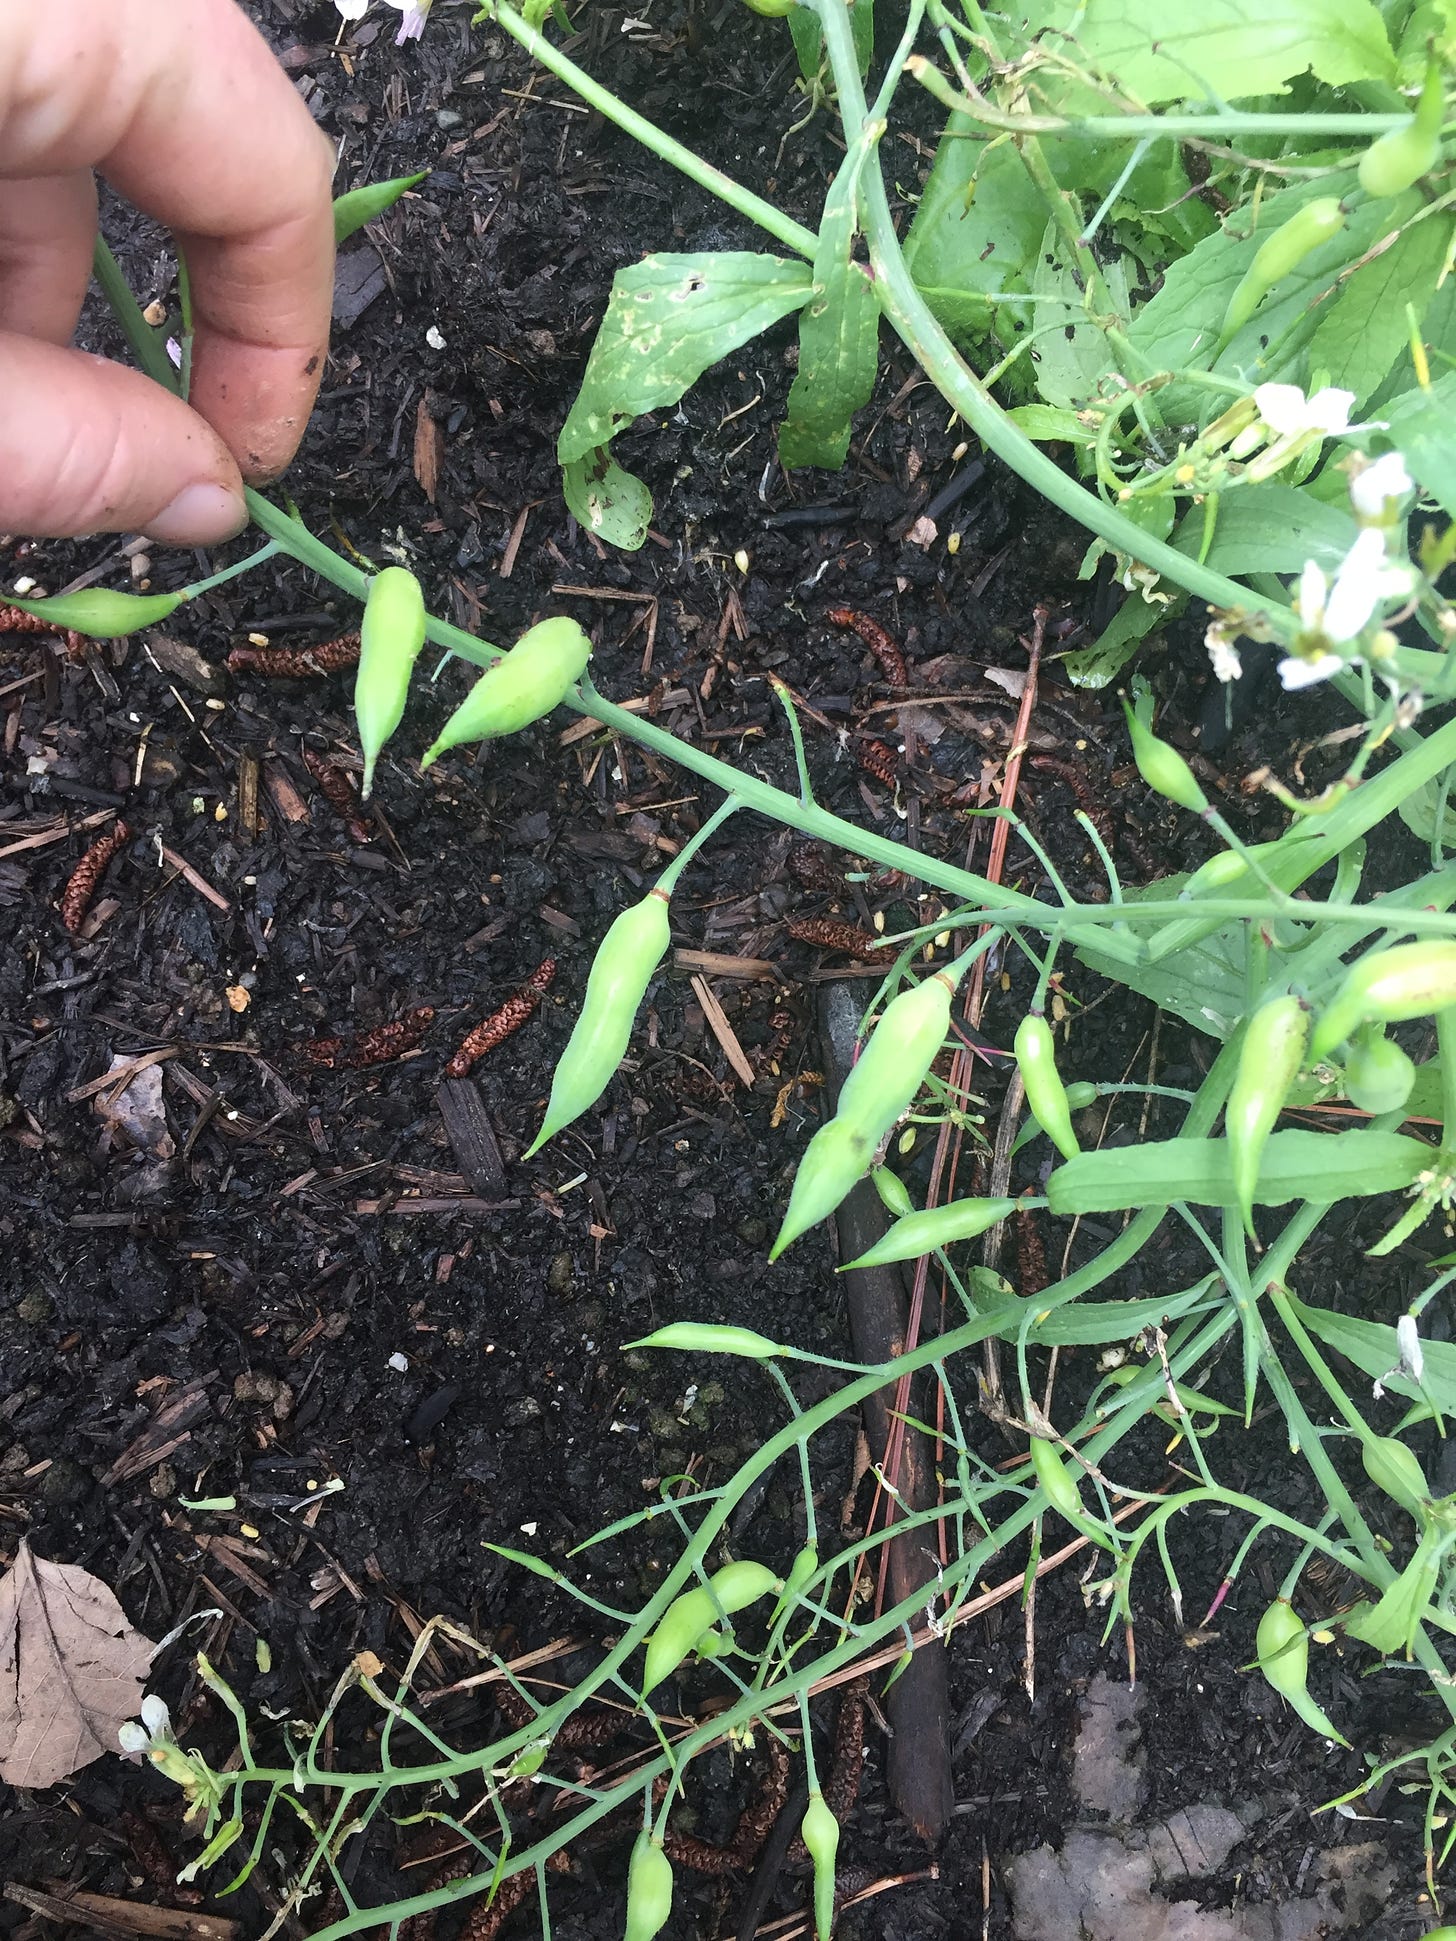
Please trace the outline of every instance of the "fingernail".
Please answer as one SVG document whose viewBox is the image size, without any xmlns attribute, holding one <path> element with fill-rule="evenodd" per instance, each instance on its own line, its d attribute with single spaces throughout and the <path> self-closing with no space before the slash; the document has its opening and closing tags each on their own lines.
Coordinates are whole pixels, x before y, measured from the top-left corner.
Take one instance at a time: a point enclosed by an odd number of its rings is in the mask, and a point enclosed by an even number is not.
<svg viewBox="0 0 1456 1941">
<path fill-rule="evenodd" d="M 247 523 L 246 507 L 240 495 L 217 483 L 197 483 L 186 488 L 149 522 L 146 535 L 159 543 L 204 546 L 214 544 L 236 535 Z"/>
</svg>

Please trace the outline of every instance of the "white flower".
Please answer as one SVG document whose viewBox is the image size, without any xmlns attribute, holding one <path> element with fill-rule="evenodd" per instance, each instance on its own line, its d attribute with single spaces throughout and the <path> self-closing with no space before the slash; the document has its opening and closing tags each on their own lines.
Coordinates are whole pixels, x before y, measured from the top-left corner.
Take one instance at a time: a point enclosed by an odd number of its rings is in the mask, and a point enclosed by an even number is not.
<svg viewBox="0 0 1456 1941">
<path fill-rule="evenodd" d="M 344 20 L 352 22 L 361 19 L 367 10 L 368 0 L 334 0 L 335 7 Z"/>
<path fill-rule="evenodd" d="M 1289 657 L 1279 661 L 1278 670 L 1282 685 L 1288 691 L 1293 691 L 1324 681 L 1341 670 L 1345 664 L 1339 654 L 1325 653 L 1311 659 Z"/>
<path fill-rule="evenodd" d="M 1331 588 L 1323 571 L 1314 560 L 1307 561 L 1300 578 L 1296 604 L 1303 631 L 1334 645 L 1354 640 L 1366 626 L 1380 601 L 1388 594 L 1409 589 L 1409 569 L 1387 561 L 1383 534 L 1375 528 L 1362 529 L 1337 571 Z"/>
<path fill-rule="evenodd" d="M 1215 678 L 1223 684 L 1239 679 L 1242 674 L 1241 657 L 1218 623 L 1214 622 L 1205 631 L 1205 646 L 1208 653 Z"/>
<path fill-rule="evenodd" d="M 1399 1359 L 1395 1367 L 1389 1370 L 1375 1382 L 1373 1391 L 1376 1401 L 1384 1395 L 1384 1384 L 1394 1377 L 1403 1377 L 1420 1386 L 1423 1380 L 1424 1358 L 1415 1318 L 1407 1312 L 1397 1320 L 1396 1331 Z"/>
<path fill-rule="evenodd" d="M 1338 435 L 1349 429 L 1351 409 L 1355 402 L 1355 393 L 1335 387 L 1326 387 L 1307 398 L 1298 384 L 1266 383 L 1255 388 L 1253 397 L 1261 419 L 1270 430 L 1281 436 L 1297 436 L 1311 431 L 1324 436 Z"/>
<path fill-rule="evenodd" d="M 1402 498 L 1413 489 L 1413 482 L 1406 470 L 1402 456 L 1397 452 L 1389 452 L 1353 474 L 1350 484 L 1350 496 L 1356 513 L 1363 518 L 1378 521 L 1385 517 L 1389 500 Z"/>
<path fill-rule="evenodd" d="M 387 0 L 387 3 L 401 12 L 403 18 L 394 44 L 398 45 L 409 39 L 418 39 L 422 33 L 432 0 Z"/>
</svg>

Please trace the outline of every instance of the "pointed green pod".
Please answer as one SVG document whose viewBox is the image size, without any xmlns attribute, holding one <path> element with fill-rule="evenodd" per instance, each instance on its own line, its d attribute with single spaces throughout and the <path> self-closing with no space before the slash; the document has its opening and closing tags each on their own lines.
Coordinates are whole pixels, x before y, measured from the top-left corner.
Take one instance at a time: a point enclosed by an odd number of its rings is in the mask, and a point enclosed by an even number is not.
<svg viewBox="0 0 1456 1941">
<path fill-rule="evenodd" d="M 736 1560 L 720 1568 L 711 1579 L 711 1588 L 700 1584 L 676 1597 L 646 1642 L 643 1693 L 650 1693 L 671 1675 L 713 1627 L 721 1614 L 732 1615 L 781 1587 L 781 1581 L 767 1565 L 751 1560 Z"/>
<path fill-rule="evenodd" d="M 801 1824 L 801 1837 L 813 1863 L 814 1873 L 813 1893 L 816 1941 L 830 1941 L 834 1920 L 835 1869 L 840 1833 L 839 1823 L 816 1786 L 811 1793 Z"/>
<path fill-rule="evenodd" d="M 401 567 L 391 565 L 370 580 L 361 627 L 361 646 L 354 691 L 354 711 L 365 763 L 361 795 L 369 797 L 378 756 L 399 725 L 405 709 L 410 677 L 425 638 L 426 614 L 422 591 L 414 575 Z"/>
<path fill-rule="evenodd" d="M 574 620 L 558 616 L 533 626 L 511 649 L 483 673 L 463 702 L 457 707 L 422 760 L 422 767 L 428 768 L 446 749 L 513 734 L 556 708 L 584 672 L 591 653 L 590 639 Z"/>
<path fill-rule="evenodd" d="M 1018 1202 L 1012 1198 L 967 1198 L 932 1208 L 912 1211 L 897 1220 L 874 1246 L 847 1264 L 839 1271 L 871 1267 L 915 1258 L 958 1241 L 977 1238 L 1016 1210 Z"/>
<path fill-rule="evenodd" d="M 1456 943 L 1433 939 L 1368 953 L 1355 964 L 1315 1026 L 1309 1050 L 1310 1062 L 1318 1062 L 1332 1053 L 1365 1022 L 1398 1023 L 1430 1015 L 1456 1002 Z"/>
<path fill-rule="evenodd" d="M 530 1159 L 548 1139 L 591 1107 L 600 1098 L 625 1055 L 635 1018 L 652 975 L 671 942 L 667 894 L 655 889 L 613 921 L 594 958 L 580 1015 L 556 1068 L 543 1125 L 523 1157 Z"/>
<path fill-rule="evenodd" d="M 1040 1013 L 1028 1013 L 1018 1026 L 1013 1046 L 1025 1092 L 1027 1106 L 1038 1123 L 1065 1159 L 1075 1158 L 1081 1150 L 1071 1120 L 1071 1107 L 1067 1092 L 1056 1067 L 1054 1037 L 1051 1027 Z"/>
<path fill-rule="evenodd" d="M 1220 350 L 1250 320 L 1266 297 L 1315 249 L 1333 240 L 1345 225 L 1346 215 L 1338 197 L 1324 196 L 1309 201 L 1271 232 L 1258 248 L 1244 276 L 1230 298 L 1219 336 Z"/>
<path fill-rule="evenodd" d="M 1177 805 L 1201 815 L 1208 807 L 1208 800 L 1186 759 L 1169 743 L 1154 734 L 1138 717 L 1129 703 L 1123 702 L 1135 762 L 1141 775 L 1149 787 Z"/>
<path fill-rule="evenodd" d="M 1309 1642 L 1304 1624 L 1287 1600 L 1280 1598 L 1270 1605 L 1260 1620 L 1256 1636 L 1256 1651 L 1259 1667 L 1271 1687 L 1284 1698 L 1311 1728 L 1343 1745 L 1350 1743 L 1340 1734 L 1307 1689 Z"/>
<path fill-rule="evenodd" d="M 1252 1212 L 1262 1153 L 1303 1061 L 1309 1028 L 1306 1009 L 1299 998 L 1287 994 L 1262 1005 L 1246 1028 L 1237 1072 L 1226 1107 L 1225 1124 L 1236 1204 L 1246 1230 L 1253 1235 Z"/>
<path fill-rule="evenodd" d="M 143 596 L 92 588 L 61 596 L 35 600 L 10 600 L 9 605 L 62 629 L 101 639 L 123 638 L 165 619 L 186 599 L 185 593 Z"/>
<path fill-rule="evenodd" d="M 1415 111 L 1406 122 L 1378 137 L 1362 155 L 1357 172 L 1360 185 L 1371 197 L 1384 198 L 1404 192 L 1436 166 L 1441 154 L 1441 132 L 1445 107 L 1441 67 L 1436 61 L 1429 62 Z"/>
<path fill-rule="evenodd" d="M 1416 1072 L 1413 1062 L 1401 1048 L 1386 1038 L 1377 1026 L 1362 1029 L 1355 1039 L 1345 1061 L 1345 1091 L 1351 1103 L 1372 1116 L 1399 1109 L 1405 1105 L 1414 1087 Z"/>
<path fill-rule="evenodd" d="M 1418 1523 L 1423 1523 L 1431 1493 L 1429 1484 L 1418 1458 L 1404 1443 L 1393 1437 L 1371 1437 L 1361 1442 L 1362 1461 L 1367 1475 L 1377 1488 L 1407 1510 Z"/>
<path fill-rule="evenodd" d="M 665 1925 L 671 1913 L 674 1881 L 673 1870 L 660 1842 L 645 1828 L 635 1843 L 629 1864 L 626 1916 L 623 1941 L 652 1941 Z"/>
<path fill-rule="evenodd" d="M 938 973 L 893 999 L 841 1089 L 836 1115 L 815 1134 L 798 1166 L 786 1216 L 769 1256 L 771 1262 L 810 1227 L 831 1214 L 868 1168 L 883 1138 L 915 1098 L 949 1030 L 954 981 L 947 973 Z"/>
</svg>

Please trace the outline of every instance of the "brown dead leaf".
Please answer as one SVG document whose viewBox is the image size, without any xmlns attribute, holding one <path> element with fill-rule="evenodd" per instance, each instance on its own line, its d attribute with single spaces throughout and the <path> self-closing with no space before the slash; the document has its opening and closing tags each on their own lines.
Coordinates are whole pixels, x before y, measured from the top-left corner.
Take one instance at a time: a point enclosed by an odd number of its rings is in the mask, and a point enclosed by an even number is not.
<svg viewBox="0 0 1456 1941">
<path fill-rule="evenodd" d="M 416 479 L 431 505 L 435 505 L 440 464 L 443 452 L 443 437 L 440 427 L 433 414 L 431 396 L 427 391 L 418 402 L 413 447 L 413 468 Z"/>
<path fill-rule="evenodd" d="M 129 1624 L 114 1594 L 102 1581 L 84 1569 L 36 1559 L 23 1539 L 13 1566 L 0 1583 L 0 1780 L 25 1788 L 47 1788 L 118 1747 L 118 1727 L 136 1713 L 154 1649 L 152 1643 Z"/>
</svg>

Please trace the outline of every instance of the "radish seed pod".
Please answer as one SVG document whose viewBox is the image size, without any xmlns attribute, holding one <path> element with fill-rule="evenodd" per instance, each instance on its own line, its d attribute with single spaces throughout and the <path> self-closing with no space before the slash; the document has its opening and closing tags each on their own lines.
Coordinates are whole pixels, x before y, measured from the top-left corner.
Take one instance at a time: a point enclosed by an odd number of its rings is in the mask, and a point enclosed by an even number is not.
<svg viewBox="0 0 1456 1941">
<path fill-rule="evenodd" d="M 652 1941 L 666 1923 L 671 1913 L 674 1881 L 673 1870 L 660 1842 L 645 1828 L 635 1842 L 628 1870 L 628 1886 L 624 1941 Z"/>
<path fill-rule="evenodd" d="M 1414 113 L 1403 124 L 1378 137 L 1362 155 L 1357 170 L 1360 186 L 1374 198 L 1390 197 L 1409 189 L 1435 166 L 1441 155 L 1441 132 L 1445 106 L 1441 69 L 1436 61 L 1429 62 Z"/>
<path fill-rule="evenodd" d="M 787 1212 L 768 1259 L 772 1262 L 811 1226 L 832 1214 L 858 1179 L 867 1171 L 881 1141 L 914 1099 L 947 1035 L 955 981 L 942 971 L 894 997 L 841 1089 L 835 1116 L 814 1135 L 798 1164 Z"/>
<path fill-rule="evenodd" d="M 57 627 L 100 639 L 123 638 L 166 618 L 185 600 L 185 593 L 143 596 L 92 588 L 70 594 L 35 600 L 10 600 L 11 606 Z"/>
<path fill-rule="evenodd" d="M 413 573 L 393 565 L 382 570 L 370 581 L 360 630 L 361 644 L 354 693 L 354 710 L 364 758 L 362 798 L 370 796 L 377 757 L 399 725 L 405 709 L 410 677 L 425 638 L 426 615 L 422 591 Z"/>
<path fill-rule="evenodd" d="M 636 1016 L 652 976 L 670 943 L 668 896 L 656 888 L 616 918 L 601 942 L 590 969 L 582 1010 L 556 1068 L 542 1127 L 523 1157 L 530 1159 L 548 1139 L 598 1102 L 625 1055 Z"/>
<path fill-rule="evenodd" d="M 1261 1618 L 1256 1635 L 1256 1652 L 1259 1668 L 1274 1691 L 1286 1699 L 1299 1716 L 1316 1731 L 1344 1745 L 1348 1744 L 1307 1689 L 1309 1642 L 1305 1626 L 1287 1599 L 1280 1598 L 1270 1605 Z"/>
<path fill-rule="evenodd" d="M 585 671 L 592 645 L 582 628 L 571 618 L 555 617 L 535 625 L 479 677 L 469 694 L 451 715 L 422 759 L 421 768 L 428 768 L 448 749 L 514 734 L 555 709 Z"/>
<path fill-rule="evenodd" d="M 898 1219 L 869 1250 L 841 1267 L 840 1271 L 865 1268 L 916 1258 L 959 1241 L 977 1238 L 1017 1209 L 1018 1201 L 1012 1198 L 969 1198 L 911 1212 Z"/>
<path fill-rule="evenodd" d="M 1253 316 L 1266 297 L 1312 252 L 1338 235 L 1345 224 L 1345 213 L 1338 197 L 1326 196 L 1310 200 L 1275 229 L 1258 248 L 1247 271 L 1230 298 L 1220 333 L 1219 346 L 1226 345 Z"/>
<path fill-rule="evenodd" d="M 1399 1023 L 1432 1014 L 1456 1002 L 1456 943 L 1433 939 L 1369 953 L 1351 968 L 1340 988 L 1317 1021 L 1309 1048 L 1310 1062 L 1316 1063 L 1327 1057 L 1364 1023 Z"/>
<path fill-rule="evenodd" d="M 1302 1062 L 1308 1035 L 1308 1018 L 1303 1002 L 1293 995 L 1274 998 L 1256 1011 L 1246 1028 L 1237 1071 L 1226 1108 L 1225 1125 L 1236 1205 L 1246 1230 L 1253 1235 L 1252 1210 L 1262 1154 Z"/>
<path fill-rule="evenodd" d="M 1029 1110 L 1065 1159 L 1076 1158 L 1080 1149 L 1071 1120 L 1071 1112 L 1066 1089 L 1056 1068 L 1054 1036 L 1044 1016 L 1029 1012 L 1022 1020 L 1015 1035 L 1014 1048 Z"/>
<path fill-rule="evenodd" d="M 829 1941 L 833 1926 L 835 1870 L 840 1833 L 839 1824 L 817 1785 L 811 1792 L 801 1825 L 800 1835 L 814 1865 L 813 1894 L 816 1941 Z"/>
<path fill-rule="evenodd" d="M 768 1566 L 749 1560 L 738 1560 L 721 1567 L 706 1585 L 698 1585 L 676 1597 L 646 1642 L 643 1692 L 647 1695 L 671 1675 L 714 1626 L 720 1614 L 733 1615 L 780 1586 L 780 1581 Z"/>
</svg>

